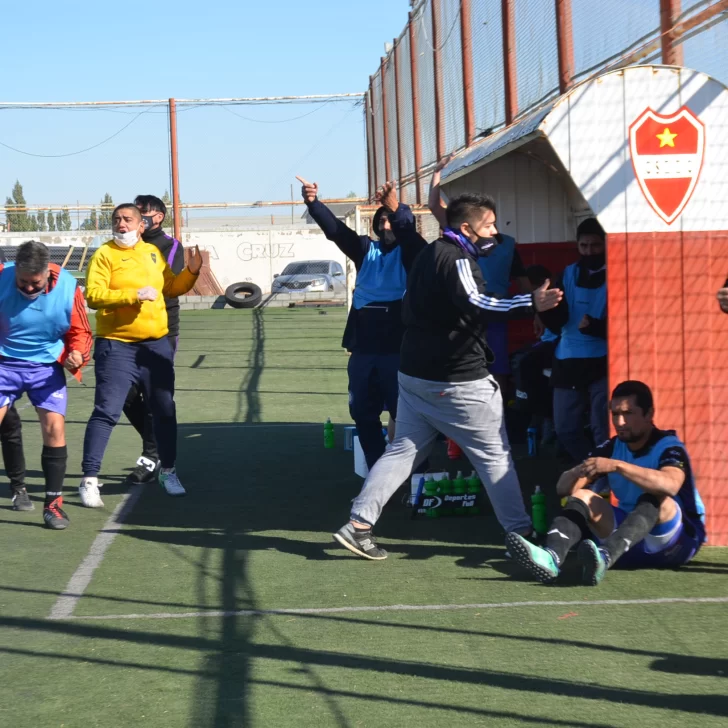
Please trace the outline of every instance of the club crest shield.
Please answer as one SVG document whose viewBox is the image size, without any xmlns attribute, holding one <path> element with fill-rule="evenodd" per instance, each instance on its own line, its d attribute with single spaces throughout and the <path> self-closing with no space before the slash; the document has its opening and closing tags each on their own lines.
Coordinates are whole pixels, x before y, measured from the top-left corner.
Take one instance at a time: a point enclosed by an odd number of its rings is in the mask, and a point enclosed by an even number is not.
<svg viewBox="0 0 728 728">
<path fill-rule="evenodd" d="M 629 127 L 629 139 L 631 159 L 636 179 L 648 203 L 657 215 L 668 225 L 675 221 L 685 209 L 698 182 L 703 163 L 705 144 L 705 128 L 703 123 L 684 105 L 679 111 L 671 115 L 657 113 L 648 107 Z"/>
</svg>

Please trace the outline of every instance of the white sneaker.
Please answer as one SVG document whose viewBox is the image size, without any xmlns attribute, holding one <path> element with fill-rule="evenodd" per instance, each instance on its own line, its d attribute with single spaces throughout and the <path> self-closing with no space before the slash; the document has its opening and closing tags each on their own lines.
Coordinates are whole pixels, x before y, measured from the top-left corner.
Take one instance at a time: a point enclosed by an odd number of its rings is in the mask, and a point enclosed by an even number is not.
<svg viewBox="0 0 728 728">
<path fill-rule="evenodd" d="M 83 477 L 79 489 L 79 493 L 81 500 L 83 506 L 90 508 L 102 508 L 104 504 L 100 497 L 99 488 L 102 485 L 98 483 L 98 477 Z"/>
<path fill-rule="evenodd" d="M 186 492 L 179 479 L 176 473 L 176 469 L 172 468 L 168 469 L 162 468 L 160 472 L 159 479 L 160 484 L 164 487 L 168 495 L 177 497 L 184 496 Z"/>
</svg>

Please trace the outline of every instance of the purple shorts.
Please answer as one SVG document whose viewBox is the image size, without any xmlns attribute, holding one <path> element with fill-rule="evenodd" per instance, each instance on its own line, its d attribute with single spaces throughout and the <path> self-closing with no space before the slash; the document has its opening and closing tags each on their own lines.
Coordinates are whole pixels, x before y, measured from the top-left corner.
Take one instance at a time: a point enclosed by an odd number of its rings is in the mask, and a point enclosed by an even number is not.
<svg viewBox="0 0 728 728">
<path fill-rule="evenodd" d="M 32 362 L 14 359 L 0 359 L 0 407 L 10 406 L 26 392 L 31 403 L 34 407 L 43 409 L 65 416 L 67 407 L 67 392 L 65 375 L 62 367 L 59 363 L 48 364 Z"/>
<path fill-rule="evenodd" d="M 654 568 L 677 567 L 688 563 L 697 553 L 701 546 L 701 542 L 696 539 L 697 530 L 690 522 L 686 522 L 682 512 L 678 512 L 674 524 L 657 525 L 646 538 L 633 546 L 618 560 L 614 567 L 635 568 Z M 620 508 L 613 506 L 615 529 L 624 521 L 628 514 Z"/>
</svg>

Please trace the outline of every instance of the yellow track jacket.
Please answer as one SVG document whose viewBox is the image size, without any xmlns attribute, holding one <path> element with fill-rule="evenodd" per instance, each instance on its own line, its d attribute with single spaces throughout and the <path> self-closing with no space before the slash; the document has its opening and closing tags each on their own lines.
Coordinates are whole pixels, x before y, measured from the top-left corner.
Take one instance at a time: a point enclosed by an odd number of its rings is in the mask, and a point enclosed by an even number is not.
<svg viewBox="0 0 728 728">
<path fill-rule="evenodd" d="M 141 240 L 132 248 L 123 248 L 110 241 L 102 245 L 91 258 L 87 270 L 85 295 L 89 308 L 98 310 L 96 317 L 96 336 L 127 342 L 134 342 L 165 337 L 169 331 L 164 297 L 175 297 L 186 294 L 195 284 L 198 277 L 185 268 L 175 277 L 159 248 Z M 155 288 L 159 294 L 155 301 L 138 301 L 138 290 L 148 286 Z"/>
</svg>

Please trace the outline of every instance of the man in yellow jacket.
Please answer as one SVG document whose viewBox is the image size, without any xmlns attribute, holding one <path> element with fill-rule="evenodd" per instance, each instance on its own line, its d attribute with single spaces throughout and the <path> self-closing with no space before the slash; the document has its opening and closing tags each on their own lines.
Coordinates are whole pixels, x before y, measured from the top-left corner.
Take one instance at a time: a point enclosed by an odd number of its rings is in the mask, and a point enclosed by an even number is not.
<svg viewBox="0 0 728 728">
<path fill-rule="evenodd" d="M 98 475 L 110 435 L 119 418 L 130 387 L 134 384 L 139 385 L 152 410 L 155 434 L 161 463 L 160 482 L 170 496 L 183 496 L 185 491 L 176 473 L 177 424 L 174 397 L 173 351 L 168 339 L 168 327 L 165 297 L 183 296 L 194 286 L 202 266 L 202 257 L 197 247 L 184 270 L 175 276 L 157 247 L 140 239 L 145 226 L 138 208 L 131 203 L 119 205 L 112 213 L 113 239 L 100 247 L 89 262 L 86 281 L 86 299 L 89 307 L 96 310 L 96 340 L 94 354 L 96 382 L 94 409 L 85 432 L 82 467 L 83 475 L 79 491 L 83 506 L 103 507 L 99 492 Z"/>
</svg>

